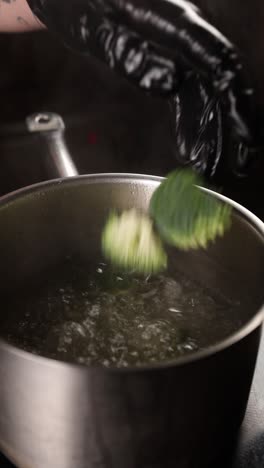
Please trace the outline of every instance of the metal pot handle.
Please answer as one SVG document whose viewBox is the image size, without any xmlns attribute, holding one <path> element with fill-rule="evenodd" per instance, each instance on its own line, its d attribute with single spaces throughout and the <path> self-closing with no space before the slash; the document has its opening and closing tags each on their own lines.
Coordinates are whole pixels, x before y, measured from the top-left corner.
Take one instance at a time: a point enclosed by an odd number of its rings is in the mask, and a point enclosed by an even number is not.
<svg viewBox="0 0 264 468">
<path fill-rule="evenodd" d="M 38 134 L 41 141 L 45 146 L 47 151 L 46 166 L 47 164 L 48 173 L 52 178 L 57 177 L 63 178 L 77 176 L 78 172 L 67 148 L 64 138 L 65 125 L 62 119 L 59 115 L 50 112 L 38 113 L 29 116 L 26 120 L 27 129 L 32 133 Z"/>
</svg>

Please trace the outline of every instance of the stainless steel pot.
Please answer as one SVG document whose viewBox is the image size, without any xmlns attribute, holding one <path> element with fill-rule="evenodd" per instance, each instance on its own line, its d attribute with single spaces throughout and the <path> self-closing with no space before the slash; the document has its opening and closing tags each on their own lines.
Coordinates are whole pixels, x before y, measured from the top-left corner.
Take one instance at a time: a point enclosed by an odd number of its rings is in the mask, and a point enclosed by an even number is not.
<svg viewBox="0 0 264 468">
<path fill-rule="evenodd" d="M 0 448 L 20 468 L 187 468 L 203 468 L 218 456 L 223 448 L 233 442 L 244 416 L 258 352 L 263 317 L 264 241 L 264 225 L 254 215 L 230 200 L 225 200 L 234 207 L 233 224 L 229 233 L 206 251 L 191 253 L 175 252 L 175 260 L 179 268 L 211 287 L 216 287 L 233 299 L 242 301 L 241 316 L 244 325 L 234 334 L 215 346 L 169 363 L 139 368 L 114 369 L 92 368 L 59 362 L 27 353 L 0 340 Z M 31 287 L 32 278 L 50 269 L 67 255 L 77 254 L 88 260 L 100 250 L 100 231 L 110 207 L 125 208 L 136 206 L 146 211 L 151 195 L 162 179 L 157 177 L 126 174 L 99 174 L 53 180 L 20 190 L 0 199 L 0 244 L 1 248 L 0 275 L 0 294 L 9 289 L 15 294 L 18 287 Z M 43 143 L 47 144 L 49 160 L 60 174 L 74 176 L 77 171 L 63 142 L 63 123 L 56 117 L 48 114 L 43 116 L 33 116 L 28 122 L 30 130 L 39 132 Z M 211 196 L 225 199 L 220 195 L 211 192 Z"/>
</svg>

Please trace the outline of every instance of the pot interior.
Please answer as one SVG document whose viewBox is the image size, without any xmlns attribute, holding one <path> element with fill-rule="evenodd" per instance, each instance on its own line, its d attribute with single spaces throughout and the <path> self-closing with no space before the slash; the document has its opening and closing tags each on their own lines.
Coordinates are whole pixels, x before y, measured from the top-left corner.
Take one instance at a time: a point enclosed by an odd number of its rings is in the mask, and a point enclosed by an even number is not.
<svg viewBox="0 0 264 468">
<path fill-rule="evenodd" d="M 25 333 L 29 333 L 30 327 L 26 330 L 25 325 L 25 296 L 34 298 L 40 287 L 57 288 L 63 293 L 65 281 L 79 282 L 92 268 L 98 268 L 98 262 L 102 261 L 100 240 L 102 227 L 111 208 L 120 210 L 136 207 L 146 212 L 152 194 L 159 183 L 159 179 L 137 176 L 109 176 L 90 176 L 43 184 L 6 197 L 2 201 L 0 208 L 0 221 L 1 225 L 0 238 L 1 253 L 0 272 L 0 295 L 2 303 L 0 321 L 0 333 L 2 338 L 22 348 L 32 350 L 26 346 Z M 218 295 L 223 301 L 219 316 L 215 313 L 212 327 L 216 330 L 221 321 L 233 320 L 233 325 L 224 333 L 231 334 L 248 322 L 259 310 L 263 302 L 264 254 L 264 236 L 254 222 L 238 211 L 234 209 L 232 226 L 230 230 L 223 238 L 219 239 L 207 249 L 194 252 L 182 252 L 175 249 L 169 249 L 169 273 L 171 278 L 178 279 L 179 275 L 187 279 L 195 290 L 200 288 Z M 53 357 L 57 357 L 44 351 L 49 332 L 47 327 L 39 332 L 38 340 L 42 339 L 42 347 L 31 351 Z M 33 302 L 30 313 L 43 314 L 39 319 L 43 323 L 47 317 L 43 311 L 49 307 L 48 302 L 42 310 L 39 302 Z M 208 345 L 213 345 L 216 340 L 227 338 L 219 334 L 208 341 Z M 32 325 L 31 334 L 37 333 L 38 327 Z M 65 305 L 60 309 L 60 315 L 66 310 Z M 78 345 L 74 352 L 78 354 Z M 34 307 L 39 310 L 31 312 Z"/>
</svg>

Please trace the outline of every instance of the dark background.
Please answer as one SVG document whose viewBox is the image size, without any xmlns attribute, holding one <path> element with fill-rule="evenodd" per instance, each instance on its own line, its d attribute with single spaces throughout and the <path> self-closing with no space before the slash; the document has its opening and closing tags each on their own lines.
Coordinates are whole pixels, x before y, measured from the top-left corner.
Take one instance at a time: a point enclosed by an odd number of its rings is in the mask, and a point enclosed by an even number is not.
<svg viewBox="0 0 264 468">
<path fill-rule="evenodd" d="M 24 120 L 31 112 L 46 111 L 58 112 L 64 118 L 66 126 L 66 139 L 78 169 L 82 173 L 114 171 L 127 172 L 166 173 L 169 167 L 174 164 L 172 140 L 169 121 L 169 111 L 167 103 L 151 99 L 142 94 L 92 59 L 87 60 L 68 51 L 45 32 L 13 36 L 0 35 L 0 54 L 1 58 L 0 81 L 1 97 L 0 130 L 0 187 L 1 193 L 35 182 L 45 178 L 42 165 L 44 157 L 34 139 L 25 133 Z"/>
<path fill-rule="evenodd" d="M 46 32 L 20 35 L 0 35 L 1 66 L 0 71 L 1 112 L 0 117 L 0 195 L 22 186 L 37 182 L 46 178 L 43 161 L 45 157 L 35 139 L 26 133 L 24 121 L 29 114 L 40 111 L 51 111 L 61 114 L 66 124 L 66 141 L 80 173 L 109 172 L 137 172 L 164 175 L 175 166 L 177 149 L 173 145 L 172 123 L 171 116 L 167 102 L 151 98 L 136 89 L 109 70 L 91 58 L 83 58 L 67 50 Z M 252 173 L 248 178 L 230 182 L 221 180 L 225 193 L 248 207 L 260 216 L 264 217 L 263 202 L 262 176 L 264 169 L 264 155 L 260 154 L 257 159 Z M 225 144 L 225 157 L 232 152 L 232 145 Z"/>
</svg>

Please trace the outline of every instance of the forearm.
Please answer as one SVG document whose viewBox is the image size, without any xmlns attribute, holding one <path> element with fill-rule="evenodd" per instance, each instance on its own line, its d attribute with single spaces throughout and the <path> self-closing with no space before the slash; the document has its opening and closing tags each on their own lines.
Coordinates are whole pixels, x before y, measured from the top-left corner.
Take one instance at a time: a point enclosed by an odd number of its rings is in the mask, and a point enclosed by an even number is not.
<svg viewBox="0 0 264 468">
<path fill-rule="evenodd" d="M 44 27 L 36 17 L 35 17 L 30 9 L 26 0 L 0 0 L 0 32 L 24 32 L 32 30 L 38 30 Z"/>
</svg>

